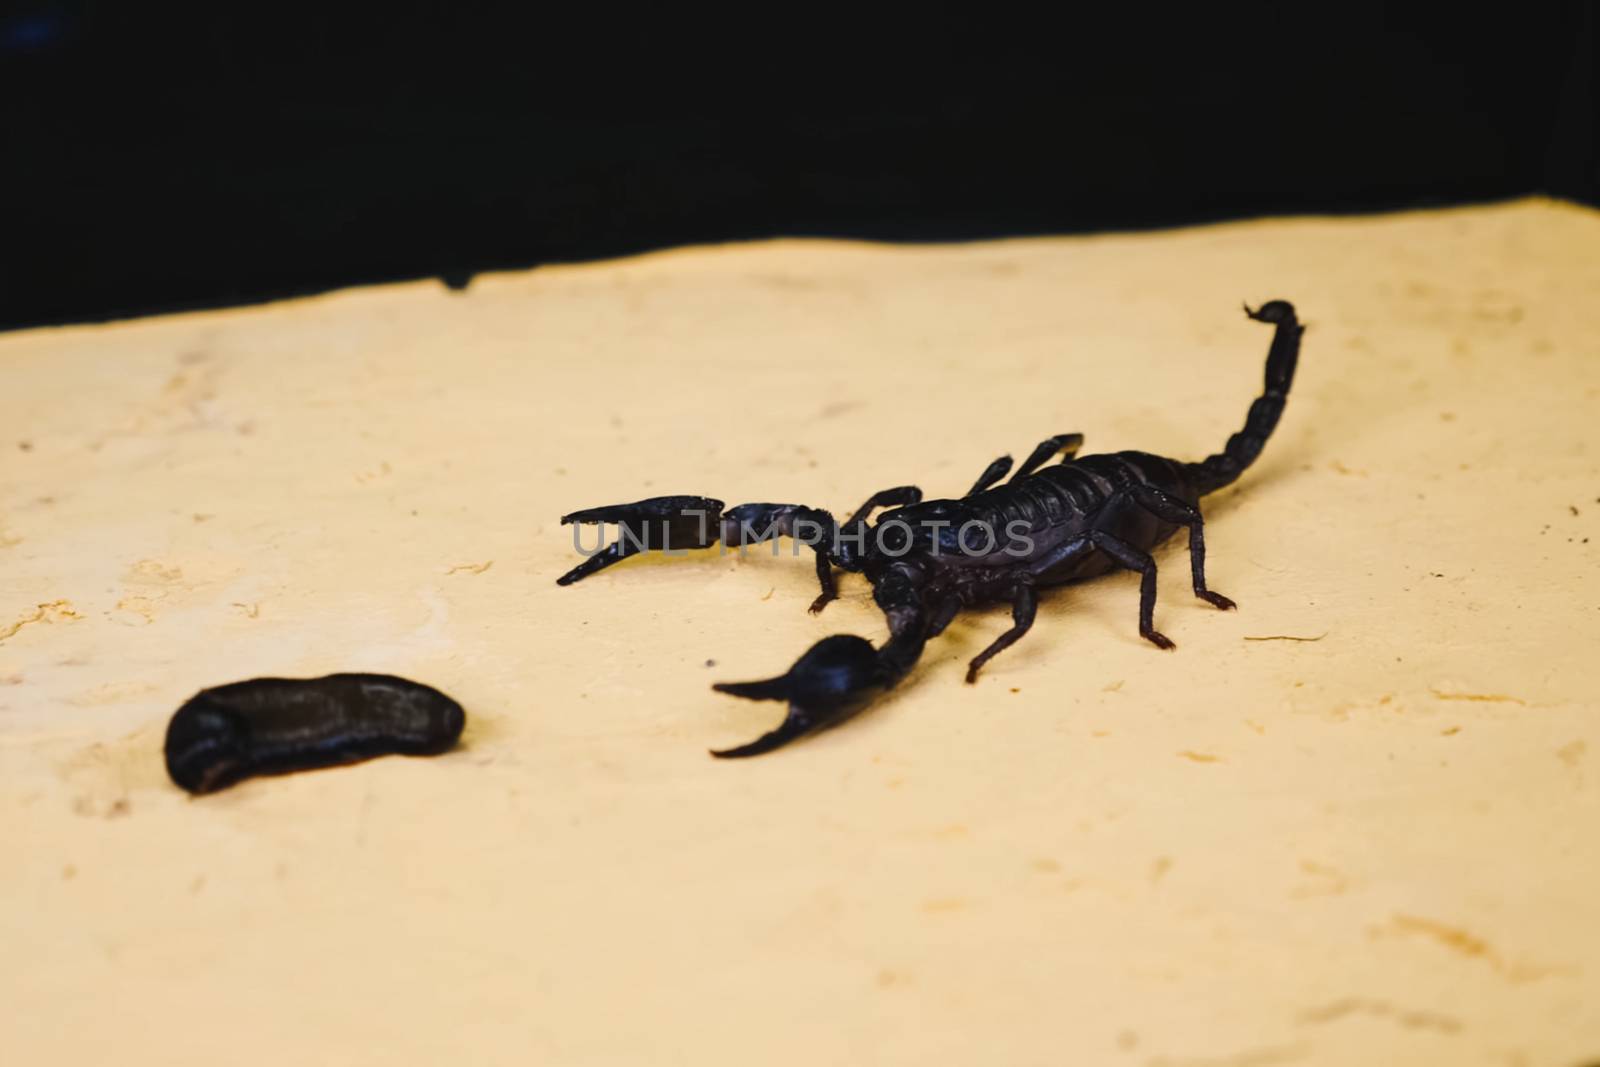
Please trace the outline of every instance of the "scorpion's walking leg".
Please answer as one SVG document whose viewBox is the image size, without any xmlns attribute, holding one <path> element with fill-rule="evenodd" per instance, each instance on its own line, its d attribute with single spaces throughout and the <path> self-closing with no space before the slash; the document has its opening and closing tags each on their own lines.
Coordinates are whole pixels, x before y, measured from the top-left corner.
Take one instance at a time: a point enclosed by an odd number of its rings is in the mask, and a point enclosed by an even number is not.
<svg viewBox="0 0 1600 1067">
<path fill-rule="evenodd" d="M 865 520 L 878 508 L 911 506 L 921 502 L 923 495 L 921 489 L 916 486 L 902 486 L 876 492 L 846 520 L 845 526 L 851 527 Z"/>
<path fill-rule="evenodd" d="M 1139 620 L 1139 634 L 1164 650 L 1175 648 L 1173 642 L 1153 628 L 1153 615 L 1156 597 L 1156 563 L 1150 555 L 1116 536 L 1101 530 L 1090 530 L 1055 549 L 1032 565 L 1030 572 L 1036 577 L 1045 575 L 1052 569 L 1072 562 L 1091 549 L 1097 549 L 1122 568 L 1141 572 Z"/>
<path fill-rule="evenodd" d="M 1080 433 L 1065 433 L 1049 438 L 1039 444 L 1012 476 L 1012 482 L 1033 472 L 1056 454 L 1061 453 L 1065 461 L 1071 459 L 1082 445 L 1084 436 Z M 1012 458 L 1008 455 L 1001 457 L 990 464 L 965 496 L 970 497 L 991 487 L 1001 481 L 1012 469 Z"/>
<path fill-rule="evenodd" d="M 1205 545 L 1203 531 L 1204 521 L 1198 508 L 1154 486 L 1144 485 L 1134 489 L 1134 498 L 1138 504 L 1163 521 L 1186 527 L 1189 532 L 1189 548 L 1194 594 L 1199 598 L 1223 610 L 1237 608 L 1235 602 L 1229 598 L 1208 589 L 1205 576 Z"/>
<path fill-rule="evenodd" d="M 971 497 L 991 487 L 1001 481 L 1011 469 L 1013 461 L 1009 455 L 1004 455 L 989 464 L 971 488 L 963 497 Z"/>
<path fill-rule="evenodd" d="M 996 639 L 983 651 L 970 662 L 966 678 L 967 684 L 973 684 L 981 668 L 991 659 L 1026 634 L 1034 622 L 1037 604 L 1036 594 L 1032 582 L 1025 582 L 1018 585 L 1013 595 L 1012 607 L 1014 624 L 1011 629 Z"/>
<path fill-rule="evenodd" d="M 1123 540 L 1103 531 L 1095 530 L 1087 534 L 1091 544 L 1123 567 L 1141 572 L 1139 631 L 1142 636 L 1164 651 L 1176 647 L 1172 641 L 1153 628 L 1153 615 L 1156 598 L 1156 563 L 1150 555 Z"/>
<path fill-rule="evenodd" d="M 1039 444 L 1012 476 L 1013 482 L 1033 472 L 1057 454 L 1061 453 L 1064 461 L 1072 459 L 1083 444 L 1084 438 L 1081 433 L 1064 433 L 1048 438 Z"/>
</svg>

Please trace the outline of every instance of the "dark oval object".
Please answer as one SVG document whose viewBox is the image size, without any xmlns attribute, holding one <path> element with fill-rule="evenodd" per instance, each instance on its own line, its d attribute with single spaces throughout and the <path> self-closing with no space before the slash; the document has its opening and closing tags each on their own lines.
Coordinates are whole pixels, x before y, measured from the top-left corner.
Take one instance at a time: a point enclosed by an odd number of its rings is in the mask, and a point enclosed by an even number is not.
<svg viewBox="0 0 1600 1067">
<path fill-rule="evenodd" d="M 179 708 L 168 725 L 164 754 L 171 780 L 190 793 L 209 793 L 254 775 L 283 773 L 333 766 L 388 754 L 435 755 L 451 749 L 461 734 L 465 719 L 463 707 L 440 691 L 400 677 L 377 674 L 344 673 L 311 679 L 258 678 L 202 690 Z"/>
</svg>

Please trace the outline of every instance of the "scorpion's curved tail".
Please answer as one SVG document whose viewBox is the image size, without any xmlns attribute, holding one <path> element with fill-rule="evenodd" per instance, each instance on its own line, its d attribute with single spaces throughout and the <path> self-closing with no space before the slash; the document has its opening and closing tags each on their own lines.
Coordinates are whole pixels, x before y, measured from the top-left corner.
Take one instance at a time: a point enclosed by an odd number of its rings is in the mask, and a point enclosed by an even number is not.
<svg viewBox="0 0 1600 1067">
<path fill-rule="evenodd" d="M 1243 429 L 1231 436 L 1222 451 L 1198 463 L 1186 464 L 1185 473 L 1198 495 L 1211 493 L 1234 482 L 1259 455 L 1282 414 L 1295 371 L 1304 327 L 1298 322 L 1293 306 L 1287 301 L 1273 299 L 1254 311 L 1245 305 L 1247 316 L 1257 321 L 1274 324 L 1276 328 L 1266 362 L 1264 391 L 1251 405 Z"/>
</svg>

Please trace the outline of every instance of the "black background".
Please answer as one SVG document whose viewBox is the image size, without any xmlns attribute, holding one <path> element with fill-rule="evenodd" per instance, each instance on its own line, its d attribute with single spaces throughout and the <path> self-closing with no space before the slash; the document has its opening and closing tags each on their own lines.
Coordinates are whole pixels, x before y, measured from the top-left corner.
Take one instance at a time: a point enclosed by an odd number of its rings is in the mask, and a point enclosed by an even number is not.
<svg viewBox="0 0 1600 1067">
<path fill-rule="evenodd" d="M 1592 4 L 1560 3 L 1471 8 L 1376 5 L 1091 8 L 1059 7 L 1050 22 L 998 10 L 954 17 L 910 9 L 893 18 L 814 6 L 745 7 L 715 20 L 676 9 L 647 17 L 611 6 L 583 16 L 531 7 L 515 19 L 425 5 L 389 5 L 370 14 L 229 3 L 179 18 L 136 4 L 28 3 L 0 6 L 0 127 L 4 145 L 0 328 L 251 301 L 387 279 L 437 275 L 460 286 L 477 271 L 599 257 L 675 244 L 796 234 L 925 240 L 1159 226 L 1261 214 L 1359 211 L 1486 200 L 1539 192 L 1599 203 Z"/>
</svg>

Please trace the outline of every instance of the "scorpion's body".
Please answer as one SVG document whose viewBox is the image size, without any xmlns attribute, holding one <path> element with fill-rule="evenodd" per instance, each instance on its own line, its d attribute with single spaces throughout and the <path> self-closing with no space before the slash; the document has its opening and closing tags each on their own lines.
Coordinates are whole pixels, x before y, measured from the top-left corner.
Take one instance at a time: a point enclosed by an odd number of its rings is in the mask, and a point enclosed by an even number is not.
<svg viewBox="0 0 1600 1067">
<path fill-rule="evenodd" d="M 1009 455 L 994 461 L 963 498 L 924 501 L 915 485 L 880 491 L 841 524 L 825 510 L 786 504 L 748 504 L 725 510 L 721 501 L 698 497 L 666 497 L 572 513 L 562 522 L 617 523 L 623 537 L 558 579 L 564 586 L 642 550 L 748 544 L 779 535 L 794 536 L 815 549 L 821 594 L 811 607 L 815 613 L 835 597 L 833 568 L 864 574 L 889 622 L 890 638 L 877 650 L 860 637 L 838 635 L 819 642 L 784 675 L 764 682 L 717 685 L 716 689 L 742 697 L 788 700 L 790 712 L 780 727 L 748 745 L 714 754 L 743 757 L 770 750 L 854 712 L 871 693 L 894 684 L 913 666 L 927 640 L 940 634 L 960 611 L 998 601 L 1012 604 L 1014 625 L 971 662 L 966 680 L 973 682 L 984 663 L 1028 632 L 1035 614 L 1037 590 L 1126 568 L 1142 573 L 1139 633 L 1162 649 L 1173 644 L 1153 627 L 1156 568 L 1150 550 L 1187 527 L 1195 595 L 1224 610 L 1234 603 L 1206 588 L 1200 497 L 1234 481 L 1258 455 L 1281 415 L 1295 369 L 1302 330 L 1288 302 L 1273 300 L 1249 316 L 1277 326 L 1267 363 L 1265 389 L 1223 451 L 1195 464 L 1135 451 L 1077 457 L 1081 434 L 1061 434 L 1043 441 L 1002 486 L 1013 465 Z M 1042 466 L 1060 453 L 1061 464 Z M 886 507 L 875 525 L 869 517 Z"/>
<path fill-rule="evenodd" d="M 1134 487 L 1155 487 L 1195 505 L 1198 497 L 1184 479 L 1180 465 L 1148 453 L 1122 452 L 1073 458 L 1008 483 L 958 500 L 926 501 L 883 513 L 880 522 L 899 521 L 930 534 L 914 547 L 931 553 L 937 529 L 940 557 L 951 556 L 949 566 L 962 570 L 996 571 L 998 578 L 1027 572 L 1038 585 L 1052 585 L 1092 577 L 1116 569 L 1116 562 L 1094 548 L 1057 559 L 1055 553 L 1061 546 L 1078 542 L 1089 530 L 1102 530 L 1146 551 L 1166 540 L 1180 527 L 1127 504 L 1127 493 Z M 993 552 L 973 555 L 958 539 L 958 531 L 970 522 L 981 529 L 1024 531 L 1034 550 L 1021 559 L 1005 553 L 1003 543 Z"/>
</svg>

